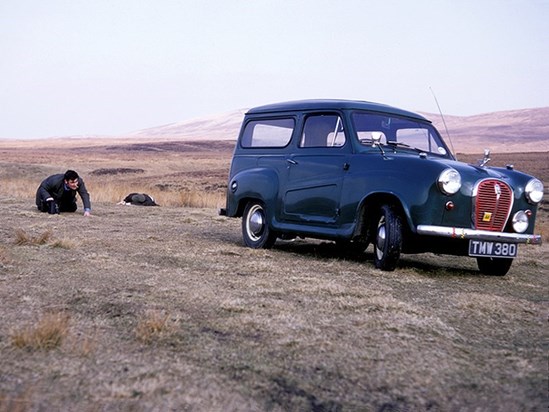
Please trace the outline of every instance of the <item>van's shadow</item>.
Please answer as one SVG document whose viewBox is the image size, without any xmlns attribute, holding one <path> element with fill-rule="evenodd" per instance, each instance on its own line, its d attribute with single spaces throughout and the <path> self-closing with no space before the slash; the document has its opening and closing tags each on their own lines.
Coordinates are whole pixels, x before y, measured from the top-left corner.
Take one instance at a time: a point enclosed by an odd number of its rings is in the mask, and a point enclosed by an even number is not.
<svg viewBox="0 0 549 412">
<path fill-rule="evenodd" d="M 327 242 L 313 243 L 297 241 L 278 241 L 275 245 L 273 249 L 286 252 L 323 260 L 340 259 L 363 264 L 374 269 L 374 257 L 372 245 L 369 245 L 365 252 L 358 253 L 340 246 L 333 242 Z M 430 254 L 430 261 L 421 261 L 423 254 L 402 254 L 398 264 L 396 270 L 409 269 L 415 270 L 419 275 L 434 276 L 481 276 L 479 270 L 455 266 L 447 266 L 446 264 L 450 258 L 455 259 L 469 259 L 465 257 L 440 256 L 441 263 L 431 261 L 435 255 Z"/>
</svg>

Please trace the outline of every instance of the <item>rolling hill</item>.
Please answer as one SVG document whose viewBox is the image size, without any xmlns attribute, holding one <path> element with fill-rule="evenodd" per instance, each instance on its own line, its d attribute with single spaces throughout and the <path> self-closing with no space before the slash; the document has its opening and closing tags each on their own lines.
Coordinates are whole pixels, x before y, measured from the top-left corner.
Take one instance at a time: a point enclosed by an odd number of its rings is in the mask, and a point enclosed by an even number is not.
<svg viewBox="0 0 549 412">
<path fill-rule="evenodd" d="M 443 120 L 439 114 L 419 112 L 434 124 L 455 153 L 474 154 L 482 153 L 485 148 L 489 148 L 494 153 L 549 152 L 549 107 L 545 107 L 486 113 L 470 116 L 459 116 L 445 115 Z M 48 147 L 56 144 L 73 145 L 90 147 L 99 145 L 126 144 L 152 142 L 156 143 L 177 141 L 184 142 L 235 141 L 238 135 L 241 123 L 247 109 L 239 109 L 231 111 L 144 129 L 113 136 L 76 136 L 54 137 L 48 139 L 28 140 L 0 139 L 0 146 L 21 146 Z"/>
<path fill-rule="evenodd" d="M 469 116 L 443 116 L 456 152 L 466 153 L 475 152 L 481 152 L 485 146 L 495 152 L 540 152 L 549 150 L 549 107 L 496 112 Z M 423 113 L 423 115 L 432 121 L 444 138 L 448 141 L 444 123 L 440 115 L 436 114 Z"/>
</svg>

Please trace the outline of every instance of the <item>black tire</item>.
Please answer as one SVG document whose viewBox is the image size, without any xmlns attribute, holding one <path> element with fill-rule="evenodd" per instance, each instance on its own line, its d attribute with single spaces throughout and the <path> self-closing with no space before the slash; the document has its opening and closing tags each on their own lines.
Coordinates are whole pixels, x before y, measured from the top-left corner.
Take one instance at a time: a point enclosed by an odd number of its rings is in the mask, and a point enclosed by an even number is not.
<svg viewBox="0 0 549 412">
<path fill-rule="evenodd" d="M 262 248 L 267 249 L 271 248 L 274 244 L 277 238 L 277 234 L 270 230 L 267 220 L 265 208 L 263 204 L 257 201 L 252 201 L 247 204 L 244 210 L 242 221 L 242 231 L 244 243 L 251 248 L 258 249 Z"/>
<path fill-rule="evenodd" d="M 402 249 L 402 225 L 400 216 L 394 210 L 390 205 L 384 205 L 380 208 L 379 217 L 375 228 L 374 251 L 374 260 L 376 268 L 386 271 L 392 271 L 396 268 Z"/>
<path fill-rule="evenodd" d="M 503 258 L 481 257 L 477 257 L 477 264 L 479 269 L 482 274 L 490 276 L 505 276 L 509 270 L 512 264 L 513 260 L 512 258 Z"/>
</svg>

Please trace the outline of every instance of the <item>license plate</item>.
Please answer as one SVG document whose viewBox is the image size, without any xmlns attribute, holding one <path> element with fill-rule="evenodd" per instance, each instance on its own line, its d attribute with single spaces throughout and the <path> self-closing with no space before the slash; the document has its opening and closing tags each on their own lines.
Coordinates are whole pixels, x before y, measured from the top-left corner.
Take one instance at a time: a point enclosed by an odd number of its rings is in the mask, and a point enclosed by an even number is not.
<svg viewBox="0 0 549 412">
<path fill-rule="evenodd" d="M 469 245 L 469 256 L 487 256 L 492 257 L 513 258 L 517 256 L 518 249 L 518 245 L 514 243 L 496 242 L 490 241 L 470 240 Z"/>
</svg>

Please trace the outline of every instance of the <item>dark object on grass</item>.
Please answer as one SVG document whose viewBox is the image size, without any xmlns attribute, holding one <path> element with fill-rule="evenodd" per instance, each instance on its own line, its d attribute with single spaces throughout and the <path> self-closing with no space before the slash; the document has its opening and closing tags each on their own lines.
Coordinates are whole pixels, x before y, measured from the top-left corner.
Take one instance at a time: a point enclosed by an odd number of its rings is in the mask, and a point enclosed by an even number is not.
<svg viewBox="0 0 549 412">
<path fill-rule="evenodd" d="M 129 205 L 148 206 L 158 206 L 154 199 L 150 195 L 142 193 L 131 193 L 124 198 L 119 204 Z"/>
</svg>

